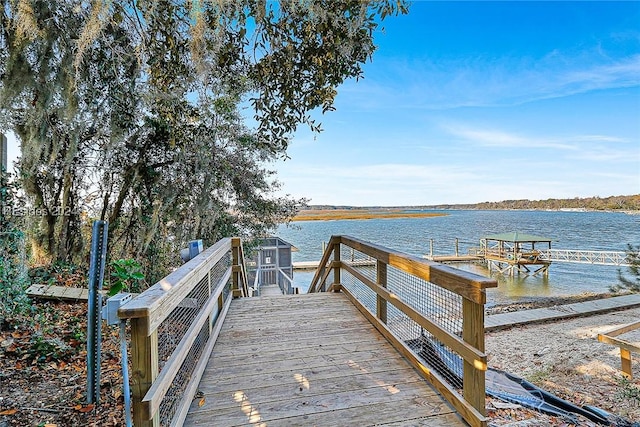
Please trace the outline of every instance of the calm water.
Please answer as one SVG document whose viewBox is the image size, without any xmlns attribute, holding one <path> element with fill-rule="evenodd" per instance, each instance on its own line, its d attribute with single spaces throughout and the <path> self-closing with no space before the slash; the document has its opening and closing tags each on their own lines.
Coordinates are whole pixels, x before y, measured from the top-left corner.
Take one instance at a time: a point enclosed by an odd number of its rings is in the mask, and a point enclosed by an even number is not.
<svg viewBox="0 0 640 427">
<path fill-rule="evenodd" d="M 622 213 L 584 212 L 510 211 L 446 211 L 447 216 L 427 218 L 321 221 L 295 222 L 289 227 L 281 226 L 276 234 L 299 249 L 293 256 L 294 261 L 311 261 L 321 259 L 323 241 L 327 243 L 331 235 L 349 235 L 396 250 L 419 256 L 429 254 L 430 240 L 434 240 L 434 254 L 454 254 L 454 241 L 458 237 L 460 253 L 466 253 L 469 247 L 479 247 L 479 239 L 486 235 L 515 231 L 553 238 L 552 248 L 561 249 L 605 250 L 625 251 L 628 244 L 640 245 L 640 215 L 629 215 Z M 499 280 L 499 288 L 488 290 L 488 304 L 528 300 L 541 297 L 572 295 L 588 292 L 607 292 L 610 286 L 618 283 L 617 275 L 619 267 L 559 262 L 551 264 L 549 277 L 517 277 L 512 280 L 507 277 L 493 276 Z M 303 291 L 307 289 L 314 273 L 294 272 L 294 282 Z M 488 276 L 487 270 L 479 265 L 457 264 L 453 266 Z"/>
</svg>

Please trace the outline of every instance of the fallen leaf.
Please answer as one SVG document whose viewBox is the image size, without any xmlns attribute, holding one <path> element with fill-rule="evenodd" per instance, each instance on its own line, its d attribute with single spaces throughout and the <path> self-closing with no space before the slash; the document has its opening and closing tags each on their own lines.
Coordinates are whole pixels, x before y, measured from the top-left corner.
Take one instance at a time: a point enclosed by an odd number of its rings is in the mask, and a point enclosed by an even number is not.
<svg viewBox="0 0 640 427">
<path fill-rule="evenodd" d="M 198 404 L 199 407 L 202 407 L 205 403 L 205 398 L 204 398 L 200 399 L 200 400 Z"/>
<path fill-rule="evenodd" d="M 14 414 L 19 410 L 15 409 L 8 409 L 1 412 L 0 411 L 0 415 L 12 415 Z"/>
<path fill-rule="evenodd" d="M 85 406 L 79 405 L 77 405 L 73 408 L 79 412 L 84 413 L 85 413 L 89 412 L 93 410 L 95 406 L 94 404 L 89 404 Z"/>
</svg>

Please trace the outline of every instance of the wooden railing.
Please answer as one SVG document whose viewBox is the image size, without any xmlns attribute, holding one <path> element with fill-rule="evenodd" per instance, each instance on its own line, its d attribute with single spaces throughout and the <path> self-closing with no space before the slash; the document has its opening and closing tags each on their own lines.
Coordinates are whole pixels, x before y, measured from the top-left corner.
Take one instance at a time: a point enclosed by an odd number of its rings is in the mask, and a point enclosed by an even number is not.
<svg viewBox="0 0 640 427">
<path fill-rule="evenodd" d="M 485 376 L 487 361 L 484 345 L 484 305 L 486 301 L 486 288 L 498 286 L 495 280 L 435 263 L 346 236 L 333 236 L 328 244 L 308 292 L 343 291 L 372 323 L 452 405 L 471 426 L 486 426 L 488 421 L 485 406 Z M 375 266 L 362 266 L 361 260 L 375 260 Z M 351 251 L 357 251 L 358 256 L 347 256 Z M 417 351 L 417 342 L 421 343 L 423 351 Z M 452 356 L 461 362 L 458 369 Z M 431 360 L 425 360 L 425 354 L 430 354 Z"/>
<path fill-rule="evenodd" d="M 601 342 L 613 345 L 619 347 L 620 351 L 621 365 L 621 369 L 625 377 L 632 379 L 633 377 L 631 353 L 634 352 L 640 355 L 640 346 L 636 345 L 633 343 L 616 337 L 640 328 L 640 321 L 636 321 L 629 324 L 623 325 L 599 334 L 597 339 Z"/>
<path fill-rule="evenodd" d="M 186 415 L 230 304 L 232 297 L 248 296 L 242 244 L 239 238 L 227 238 L 218 242 L 120 308 L 118 314 L 121 319 L 131 319 L 131 374 L 134 426 L 181 425 Z"/>
</svg>

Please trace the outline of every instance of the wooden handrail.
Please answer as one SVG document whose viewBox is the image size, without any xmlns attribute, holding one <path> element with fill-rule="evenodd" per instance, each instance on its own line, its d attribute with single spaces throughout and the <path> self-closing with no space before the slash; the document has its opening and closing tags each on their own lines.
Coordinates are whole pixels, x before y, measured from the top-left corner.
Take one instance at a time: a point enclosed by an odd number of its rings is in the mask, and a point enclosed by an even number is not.
<svg viewBox="0 0 640 427">
<path fill-rule="evenodd" d="M 487 359 L 484 346 L 484 305 L 486 301 L 486 289 L 498 286 L 495 280 L 433 262 L 347 236 L 332 236 L 328 244 L 309 288 L 309 292 L 319 292 L 327 290 L 326 281 L 331 271 L 334 270 L 334 280 L 329 289 L 344 292 L 354 304 L 372 323 L 418 370 L 454 406 L 471 426 L 486 426 L 488 421 L 485 408 L 485 372 L 487 368 Z M 387 289 L 387 267 L 392 267 L 414 277 L 424 280 L 462 297 L 462 337 L 447 330 Z M 391 304 L 439 341 L 461 357 L 463 362 L 463 386 L 462 395 L 437 372 L 424 366 L 421 358 L 387 326 L 387 304 Z M 341 244 L 375 259 L 376 273 L 375 281 L 361 273 L 358 268 L 340 260 Z M 340 269 L 345 271 L 376 293 L 376 309 L 375 313 L 358 300 L 357 296 L 340 282 Z"/>
<path fill-rule="evenodd" d="M 640 328 L 640 321 L 636 321 L 598 334 L 597 338 L 601 342 L 613 345 L 619 347 L 620 351 L 621 365 L 622 374 L 631 380 L 633 377 L 631 352 L 640 354 L 640 346 L 635 345 L 632 343 L 615 337 Z"/>
<path fill-rule="evenodd" d="M 199 359 L 189 374 L 190 380 L 177 407 L 172 422 L 179 424 L 183 421 L 218 335 L 231 301 L 225 291 L 231 282 L 230 296 L 248 296 L 248 289 L 242 244 L 239 238 L 227 238 L 221 240 L 121 307 L 118 312 L 120 319 L 131 319 L 132 389 L 134 426 L 160 426 L 159 410 L 182 365 L 192 350 L 201 330 L 208 324 L 209 335 Z M 186 297 L 204 282 L 206 289 L 200 288 L 207 298 L 204 302 L 193 307 L 198 309 L 184 333 L 170 355 L 163 355 L 164 361 L 163 368 L 159 372 L 158 328 L 171 314 L 175 309 L 186 304 L 192 306 L 195 299 Z M 213 283 L 212 273 L 221 261 L 227 268 L 217 282 Z"/>
<path fill-rule="evenodd" d="M 220 259 L 228 253 L 231 248 L 231 238 L 225 238 L 216 243 L 149 288 L 119 309 L 118 314 L 120 318 L 145 318 L 149 323 L 147 332 L 148 336 L 186 297 L 202 278 Z"/>
<path fill-rule="evenodd" d="M 311 283 L 308 292 L 309 293 L 320 291 L 320 289 L 318 289 L 318 285 L 325 283 L 328 274 L 325 274 L 327 264 L 332 254 L 333 254 L 334 248 L 340 244 L 340 236 L 331 236 L 330 240 L 326 247 L 325 251 L 319 263 Z"/>
<path fill-rule="evenodd" d="M 483 289 L 497 287 L 497 282 L 493 279 L 488 278 L 469 272 L 464 271 L 445 265 L 429 261 L 422 258 L 396 251 L 349 236 L 340 236 L 339 242 L 374 258 L 390 266 L 397 268 L 414 276 L 449 290 L 469 300 L 482 304 L 486 303 L 486 294 Z"/>
</svg>

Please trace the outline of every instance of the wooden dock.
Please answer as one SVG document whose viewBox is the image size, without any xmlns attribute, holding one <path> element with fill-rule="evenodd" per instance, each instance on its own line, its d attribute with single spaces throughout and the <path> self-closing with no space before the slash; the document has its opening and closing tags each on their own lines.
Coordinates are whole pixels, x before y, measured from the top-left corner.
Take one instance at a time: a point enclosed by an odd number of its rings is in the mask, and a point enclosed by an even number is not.
<svg viewBox="0 0 640 427">
<path fill-rule="evenodd" d="M 425 255 L 424 258 L 437 262 L 443 262 L 441 263 L 452 262 L 473 262 L 482 261 L 485 259 L 479 256 L 473 255 L 439 255 L 433 256 Z"/>
<path fill-rule="evenodd" d="M 320 293 L 258 298 L 244 298 L 233 300 L 199 386 L 199 396 L 192 403 L 183 426 L 234 426 L 238 425 L 267 426 L 335 426 L 339 425 L 448 426 L 462 426 L 466 425 L 451 407 L 376 330 L 344 295 L 339 293 Z"/>
<path fill-rule="evenodd" d="M 283 293 L 279 286 L 277 284 L 273 284 L 271 285 L 264 285 L 260 286 L 260 296 L 279 296 L 283 295 Z"/>
<path fill-rule="evenodd" d="M 27 296 L 45 299 L 64 300 L 76 301 L 79 300 L 88 300 L 89 290 L 86 288 L 77 288 L 62 286 L 38 284 L 34 284 L 29 287 L 26 292 Z M 107 290 L 99 291 L 104 295 L 106 294 Z"/>
</svg>

